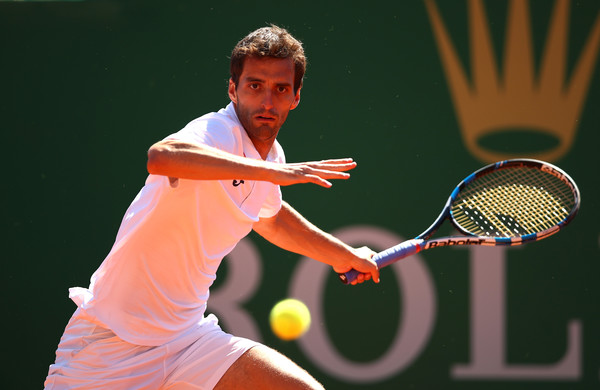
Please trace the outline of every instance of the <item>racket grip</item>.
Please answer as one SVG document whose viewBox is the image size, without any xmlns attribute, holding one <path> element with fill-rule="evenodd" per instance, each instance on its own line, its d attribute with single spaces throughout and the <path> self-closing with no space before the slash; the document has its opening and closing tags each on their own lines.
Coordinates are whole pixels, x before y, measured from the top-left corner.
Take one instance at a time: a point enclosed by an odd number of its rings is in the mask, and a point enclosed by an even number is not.
<svg viewBox="0 0 600 390">
<path fill-rule="evenodd" d="M 389 265 L 397 261 L 421 251 L 421 244 L 425 241 L 421 239 L 412 239 L 403 242 L 393 247 L 387 249 L 374 255 L 372 259 L 375 261 L 380 269 Z M 360 274 L 360 272 L 353 269 L 345 273 L 340 273 L 339 276 L 340 280 L 345 284 L 351 284 Z"/>
</svg>

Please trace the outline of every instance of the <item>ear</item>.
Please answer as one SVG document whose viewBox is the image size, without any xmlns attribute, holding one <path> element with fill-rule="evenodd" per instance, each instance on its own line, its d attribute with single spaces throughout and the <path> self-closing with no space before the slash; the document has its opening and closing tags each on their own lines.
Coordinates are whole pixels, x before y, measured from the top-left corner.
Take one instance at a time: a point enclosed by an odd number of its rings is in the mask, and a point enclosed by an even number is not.
<svg viewBox="0 0 600 390">
<path fill-rule="evenodd" d="M 297 91 L 295 96 L 294 101 L 291 106 L 290 110 L 292 110 L 296 108 L 299 104 L 300 100 L 300 92 L 302 87 L 299 87 Z"/>
<path fill-rule="evenodd" d="M 230 77 L 229 81 L 228 94 L 230 98 L 231 101 L 235 104 L 237 104 L 237 96 L 236 85 Z"/>
</svg>

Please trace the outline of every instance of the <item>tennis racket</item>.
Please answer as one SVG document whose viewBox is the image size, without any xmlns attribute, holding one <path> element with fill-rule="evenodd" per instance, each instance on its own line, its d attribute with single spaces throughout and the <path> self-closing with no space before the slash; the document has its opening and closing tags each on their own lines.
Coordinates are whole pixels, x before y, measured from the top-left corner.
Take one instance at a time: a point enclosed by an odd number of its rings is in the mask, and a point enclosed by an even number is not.
<svg viewBox="0 0 600 390">
<path fill-rule="evenodd" d="M 481 168 L 463 180 L 452 192 L 442 212 L 433 224 L 416 238 L 406 241 L 377 254 L 372 258 L 381 269 L 401 259 L 427 249 L 446 246 L 461 245 L 513 246 L 543 239 L 558 232 L 574 218 L 580 206 L 580 192 L 574 181 L 561 169 L 546 162 L 529 159 L 516 159 L 498 162 Z M 455 236 L 430 239 L 446 219 L 464 236 Z M 354 281 L 360 273 L 354 269 L 338 275 L 342 282 L 348 284 Z"/>
</svg>

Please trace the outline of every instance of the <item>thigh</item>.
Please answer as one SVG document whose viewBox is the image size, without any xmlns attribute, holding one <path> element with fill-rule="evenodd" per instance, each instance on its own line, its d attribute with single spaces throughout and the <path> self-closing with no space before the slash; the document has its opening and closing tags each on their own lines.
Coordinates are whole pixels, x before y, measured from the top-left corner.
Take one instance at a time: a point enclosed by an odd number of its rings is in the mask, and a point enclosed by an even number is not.
<svg viewBox="0 0 600 390">
<path fill-rule="evenodd" d="M 323 386 L 314 379 L 310 374 L 288 358 L 282 354 L 270 348 L 263 345 L 257 345 L 249 350 L 236 361 L 223 376 L 214 389 L 216 390 L 255 389 L 264 389 L 268 388 L 285 389 L 318 389 L 322 390 Z"/>
</svg>

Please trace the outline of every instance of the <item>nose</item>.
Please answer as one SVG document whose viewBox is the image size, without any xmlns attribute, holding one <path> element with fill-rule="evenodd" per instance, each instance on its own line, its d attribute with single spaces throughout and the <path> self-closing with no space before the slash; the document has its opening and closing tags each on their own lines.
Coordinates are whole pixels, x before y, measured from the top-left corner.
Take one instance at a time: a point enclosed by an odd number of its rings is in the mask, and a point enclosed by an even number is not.
<svg viewBox="0 0 600 390">
<path fill-rule="evenodd" d="M 263 108 L 268 110 L 272 108 L 273 108 L 273 95 L 272 91 L 268 90 L 267 89 L 264 93 L 262 101 L 262 104 Z"/>
</svg>

